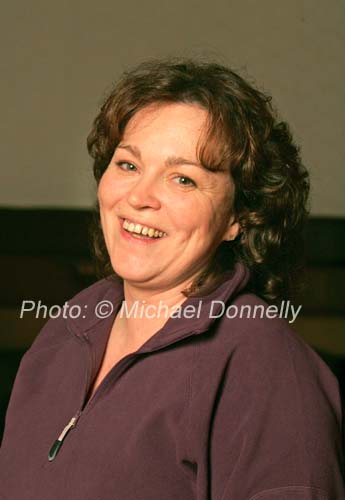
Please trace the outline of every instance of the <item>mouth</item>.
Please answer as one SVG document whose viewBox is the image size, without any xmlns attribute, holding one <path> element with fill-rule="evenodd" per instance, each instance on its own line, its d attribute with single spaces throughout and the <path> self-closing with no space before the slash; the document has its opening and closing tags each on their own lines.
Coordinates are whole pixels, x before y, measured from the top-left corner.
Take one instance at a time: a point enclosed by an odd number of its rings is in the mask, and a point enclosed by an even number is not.
<svg viewBox="0 0 345 500">
<path fill-rule="evenodd" d="M 133 220 L 121 217 L 118 217 L 119 219 L 121 229 L 123 234 L 130 237 L 131 239 L 134 238 L 138 240 L 152 241 L 156 241 L 165 237 L 167 233 L 153 226 L 145 225 Z"/>
</svg>

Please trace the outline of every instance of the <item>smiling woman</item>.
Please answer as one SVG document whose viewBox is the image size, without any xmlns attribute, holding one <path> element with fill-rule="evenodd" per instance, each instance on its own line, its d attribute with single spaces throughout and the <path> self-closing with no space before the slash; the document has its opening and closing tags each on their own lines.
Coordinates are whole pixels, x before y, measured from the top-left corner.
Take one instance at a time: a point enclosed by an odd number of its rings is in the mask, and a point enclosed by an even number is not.
<svg viewBox="0 0 345 500">
<path fill-rule="evenodd" d="M 294 145 L 287 123 L 279 121 L 270 103 L 271 98 L 256 89 L 231 70 L 214 63 L 198 64 L 192 61 L 171 60 L 145 63 L 125 73 L 103 105 L 88 139 L 89 154 L 94 158 L 94 174 L 97 184 L 107 169 L 115 152 L 116 156 L 124 149 L 132 158 L 126 158 L 127 165 L 134 162 L 131 169 L 142 171 L 140 147 L 127 141 L 127 135 L 142 115 L 149 123 L 150 115 L 158 117 L 162 108 L 174 118 L 174 112 L 180 120 L 180 128 L 170 140 L 174 145 L 161 161 L 161 165 L 179 167 L 185 179 L 182 183 L 191 187 L 197 181 L 191 175 L 194 162 L 201 166 L 203 171 L 220 175 L 206 177 L 211 182 L 222 175 L 236 193 L 229 189 L 225 206 L 231 207 L 237 235 L 234 242 L 219 244 L 204 270 L 200 272 L 186 292 L 186 296 L 211 292 L 221 283 L 224 271 L 232 268 L 235 262 L 243 262 L 251 270 L 250 289 L 271 302 L 283 297 L 293 297 L 302 282 L 303 245 L 301 235 L 307 211 L 306 203 L 309 191 L 308 173 L 300 161 L 298 148 Z M 106 247 L 101 226 L 96 217 L 94 231 L 94 240 L 100 277 L 115 272 Z M 188 118 L 182 125 L 183 112 L 188 115 L 192 130 L 193 148 L 189 141 Z M 152 146 L 160 151 L 160 138 Z M 193 113 L 198 123 L 193 127 Z M 173 128 L 174 122 L 170 122 L 170 135 Z M 184 160 L 175 156 L 185 156 Z"/>
<path fill-rule="evenodd" d="M 103 233 L 113 270 L 127 282 L 156 289 L 183 289 L 189 286 L 197 273 L 203 270 L 222 240 L 233 240 L 237 234 L 239 226 L 230 215 L 234 188 L 227 171 L 208 171 L 199 164 L 196 155 L 198 140 L 206 124 L 207 112 L 199 106 L 181 103 L 149 105 L 137 112 L 127 125 L 123 139 L 124 144 L 131 145 L 130 149 L 119 145 L 101 179 L 98 194 Z M 154 240 L 146 236 L 139 239 L 134 236 L 126 238 L 121 230 L 123 220 L 133 224 L 129 229 L 139 231 L 139 225 L 158 230 L 158 235 Z M 165 232 L 164 237 L 159 237 L 159 232 Z"/>
<path fill-rule="evenodd" d="M 99 264 L 100 280 L 68 301 L 69 308 L 78 307 L 83 316 L 50 319 L 21 362 L 8 409 L 0 460 L 0 495 L 7 499 L 145 500 L 344 500 L 344 450 L 341 402 L 337 380 L 317 354 L 300 339 L 278 312 L 297 287 L 302 254 L 301 233 L 307 212 L 308 177 L 286 123 L 278 120 L 268 98 L 230 69 L 214 63 L 169 59 L 144 63 L 124 74 L 104 103 L 88 137 L 88 148 L 93 159 L 98 195 L 93 232 L 95 255 Z"/>
</svg>

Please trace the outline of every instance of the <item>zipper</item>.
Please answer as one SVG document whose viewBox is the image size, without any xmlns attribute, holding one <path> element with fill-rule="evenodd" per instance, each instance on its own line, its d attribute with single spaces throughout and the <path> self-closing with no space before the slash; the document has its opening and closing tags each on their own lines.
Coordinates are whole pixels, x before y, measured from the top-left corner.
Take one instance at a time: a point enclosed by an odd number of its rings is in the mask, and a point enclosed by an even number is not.
<svg viewBox="0 0 345 500">
<path fill-rule="evenodd" d="M 57 439 L 52 446 L 49 452 L 48 457 L 49 461 L 53 461 L 57 455 L 62 445 L 64 440 L 68 433 L 76 424 L 80 416 L 81 412 L 79 410 L 78 412 L 70 421 L 65 427 Z"/>
<path fill-rule="evenodd" d="M 75 337 L 84 347 L 85 345 L 88 352 L 88 360 L 86 372 L 85 383 L 85 388 L 83 392 L 83 398 L 80 405 L 80 408 L 65 427 L 59 436 L 55 441 L 52 446 L 48 454 L 48 459 L 50 462 L 54 460 L 61 448 L 65 438 L 71 429 L 75 427 L 83 411 L 83 406 L 91 376 L 92 370 L 93 360 L 87 336 L 84 337 L 82 341 L 79 337 Z"/>
<path fill-rule="evenodd" d="M 82 342 L 83 346 L 87 351 L 87 367 L 85 381 L 85 386 L 80 404 L 80 414 L 83 412 L 86 407 L 88 403 L 85 406 L 85 398 L 87 397 L 89 388 L 91 381 L 91 377 L 93 372 L 94 366 L 94 358 L 93 353 L 90 346 L 89 340 L 87 336 L 84 336 Z"/>
<path fill-rule="evenodd" d="M 65 438 L 71 429 L 75 427 L 80 417 L 85 411 L 90 409 L 90 404 L 94 403 L 94 400 L 101 386 L 107 385 L 107 380 L 112 370 L 108 374 L 102 382 L 91 399 L 90 398 L 84 407 L 83 406 L 91 377 L 92 369 L 92 365 L 93 361 L 89 343 L 87 338 L 84 337 L 84 342 L 86 339 L 86 345 L 88 350 L 89 360 L 87 367 L 87 373 L 85 383 L 85 389 L 82 402 L 78 411 L 70 420 L 52 446 L 48 454 L 49 461 L 53 461 L 56 457 L 61 448 Z M 171 345 L 191 336 L 202 332 L 204 330 L 196 330 L 191 332 L 190 332 L 176 340 L 167 343 L 163 346 L 159 346 L 151 350 L 139 352 L 131 353 L 122 358 L 116 366 L 121 365 L 124 363 L 128 363 L 128 359 L 136 356 L 139 354 L 145 354 L 156 351 Z M 91 369 L 89 369 L 90 365 L 91 360 Z"/>
</svg>

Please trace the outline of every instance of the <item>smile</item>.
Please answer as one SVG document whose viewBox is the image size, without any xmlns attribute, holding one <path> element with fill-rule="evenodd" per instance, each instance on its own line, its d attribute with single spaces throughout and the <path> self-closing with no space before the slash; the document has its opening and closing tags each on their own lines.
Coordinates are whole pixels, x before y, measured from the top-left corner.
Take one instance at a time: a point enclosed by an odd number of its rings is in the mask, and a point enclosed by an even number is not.
<svg viewBox="0 0 345 500">
<path fill-rule="evenodd" d="M 151 238 L 160 238 L 167 235 L 166 234 L 166 233 L 155 228 L 147 226 L 137 223 L 135 223 L 127 219 L 123 219 L 122 226 L 127 232 L 133 233 Z"/>
</svg>

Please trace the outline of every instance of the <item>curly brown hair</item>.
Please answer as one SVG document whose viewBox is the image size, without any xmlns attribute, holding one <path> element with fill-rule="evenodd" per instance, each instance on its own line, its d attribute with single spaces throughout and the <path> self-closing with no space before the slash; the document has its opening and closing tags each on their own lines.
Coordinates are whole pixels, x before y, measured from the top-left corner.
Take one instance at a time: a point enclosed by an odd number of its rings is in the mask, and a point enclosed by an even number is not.
<svg viewBox="0 0 345 500">
<path fill-rule="evenodd" d="M 185 296 L 203 296 L 214 290 L 223 280 L 225 270 L 232 269 L 235 263 L 239 261 L 245 264 L 252 273 L 248 289 L 270 302 L 292 297 L 299 288 L 304 259 L 302 230 L 308 212 L 309 176 L 300 159 L 299 149 L 294 143 L 287 123 L 279 120 L 271 102 L 271 97 L 254 87 L 233 71 L 218 63 L 192 60 L 187 58 L 168 58 L 143 62 L 133 69 L 125 72 L 103 104 L 87 139 L 88 152 L 94 160 L 93 169 L 97 185 L 110 162 L 115 149 L 121 140 L 126 126 L 135 113 L 149 104 L 178 102 L 199 104 L 208 111 L 208 128 L 197 153 L 203 167 L 213 171 L 227 166 L 235 187 L 233 213 L 240 225 L 241 231 L 235 240 L 221 243 L 210 260 L 208 266 L 195 280 L 192 286 L 183 292 Z M 99 277 L 114 275 L 102 232 L 98 204 L 91 232 Z"/>
</svg>

